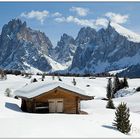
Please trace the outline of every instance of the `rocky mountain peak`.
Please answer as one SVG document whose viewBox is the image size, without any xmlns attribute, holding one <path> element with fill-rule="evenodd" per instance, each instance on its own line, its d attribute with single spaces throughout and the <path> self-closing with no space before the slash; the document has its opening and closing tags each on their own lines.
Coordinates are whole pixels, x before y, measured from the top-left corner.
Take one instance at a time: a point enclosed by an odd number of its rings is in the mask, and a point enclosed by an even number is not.
<svg viewBox="0 0 140 140">
<path fill-rule="evenodd" d="M 76 43 L 73 37 L 70 36 L 65 33 L 61 36 L 60 41 L 58 41 L 57 45 L 54 49 L 51 54 L 55 60 L 62 64 L 66 66 L 70 66 L 71 63 L 73 59 L 73 57 L 75 53 L 76 48 L 76 46 L 77 48 Z"/>
<path fill-rule="evenodd" d="M 5 24 L 2 29 L 2 32 L 5 33 L 9 33 L 15 31 L 13 32 L 18 32 L 21 28 L 25 28 L 26 26 L 26 22 L 23 22 L 19 19 L 12 19 L 12 20 L 7 23 L 9 24 Z"/>
<path fill-rule="evenodd" d="M 75 44 L 75 42 L 74 38 L 70 36 L 65 33 L 61 36 L 61 39 L 60 40 L 57 44 L 57 46 L 61 47 L 66 45 L 67 44 Z"/>
<path fill-rule="evenodd" d="M 50 71 L 53 69 L 52 68 L 50 60 L 52 60 L 48 58 L 50 52 L 53 47 L 51 42 L 47 36 L 43 33 L 39 31 L 37 31 L 27 27 L 26 22 L 23 22 L 19 19 L 13 19 L 3 26 L 1 35 L 0 44 L 0 68 L 11 69 L 21 70 L 25 71 L 32 68 L 36 69 L 39 71 Z"/>
<path fill-rule="evenodd" d="M 73 59 L 71 67 L 69 67 L 70 72 L 75 73 L 97 73 L 109 71 L 114 70 L 123 69 L 130 66 L 139 64 L 139 60 L 140 56 L 140 45 L 139 40 L 140 42 L 140 36 L 116 23 L 110 22 L 107 27 L 107 29 L 103 28 L 96 32 L 94 29 L 90 29 L 90 27 L 87 31 L 86 28 L 82 28 L 79 32 L 77 39 L 77 42 L 78 46 L 74 56 Z"/>
<path fill-rule="evenodd" d="M 80 44 L 83 44 L 89 42 L 95 38 L 97 33 L 96 30 L 90 27 L 83 27 L 83 29 L 82 27 L 78 33 L 78 36 L 76 38 L 76 43 L 79 47 Z"/>
</svg>

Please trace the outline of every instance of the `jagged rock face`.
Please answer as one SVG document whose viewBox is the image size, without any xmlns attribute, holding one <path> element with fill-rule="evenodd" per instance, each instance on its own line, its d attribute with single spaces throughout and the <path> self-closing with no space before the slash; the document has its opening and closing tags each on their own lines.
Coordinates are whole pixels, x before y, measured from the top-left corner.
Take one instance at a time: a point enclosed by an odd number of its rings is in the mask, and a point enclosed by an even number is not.
<svg viewBox="0 0 140 140">
<path fill-rule="evenodd" d="M 75 53 L 76 47 L 76 43 L 73 37 L 70 36 L 66 34 L 63 34 L 61 37 L 60 41 L 57 43 L 57 45 L 53 51 L 53 55 L 52 53 L 54 59 L 60 63 L 66 65 L 70 66 L 69 65 L 71 64 L 73 57 Z"/>
<path fill-rule="evenodd" d="M 89 27 L 83 27 L 85 28 L 81 28 L 81 30 L 80 30 L 76 39 L 76 45 L 78 46 L 75 53 L 71 68 L 71 69 L 75 68 L 73 69 L 79 70 L 77 72 L 82 69 L 86 67 L 87 62 L 93 57 L 91 56 L 94 48 L 93 46 L 97 46 L 95 44 L 96 36 L 97 34 L 95 30 Z"/>
<path fill-rule="evenodd" d="M 36 31 L 31 29 L 26 26 L 26 22 L 23 22 L 22 24 L 21 20 L 17 19 L 14 19 L 7 24 L 3 26 L 1 35 L 0 40 L 0 67 L 3 68 L 8 69 L 25 70 L 31 67 L 33 67 L 39 70 L 44 71 L 48 71 L 52 69 L 51 65 L 50 65 L 45 56 L 46 55 L 48 55 L 50 50 L 52 49 L 52 45 L 51 42 L 48 37 L 45 36 L 45 34 L 39 31 Z"/>
<path fill-rule="evenodd" d="M 77 43 L 78 45 L 77 49 L 75 53 L 71 67 L 69 69 L 70 72 L 75 73 L 98 73 L 107 71 L 120 69 L 131 66 L 132 65 L 136 65 L 140 63 L 139 61 L 140 55 L 140 43 L 138 42 L 131 41 L 124 35 L 122 35 L 116 31 L 115 27 L 117 27 L 113 24 L 109 24 L 107 28 L 105 29 L 101 29 L 97 32 L 93 29 L 88 30 L 89 31 L 87 36 L 88 40 L 84 38 L 86 37 L 87 28 L 84 28 L 83 31 L 84 32 L 80 31 L 76 40 L 81 43 Z M 92 36 L 88 36 L 90 34 L 92 34 Z M 84 35 L 80 34 L 84 33 Z M 83 42 L 82 40 L 83 37 Z"/>
<path fill-rule="evenodd" d="M 88 27 L 85 27 L 81 28 L 76 39 L 76 44 L 77 46 L 81 45 L 81 48 L 83 44 L 86 44 L 94 41 L 95 38 L 97 33 L 95 32 L 97 31 L 92 28 Z"/>
</svg>

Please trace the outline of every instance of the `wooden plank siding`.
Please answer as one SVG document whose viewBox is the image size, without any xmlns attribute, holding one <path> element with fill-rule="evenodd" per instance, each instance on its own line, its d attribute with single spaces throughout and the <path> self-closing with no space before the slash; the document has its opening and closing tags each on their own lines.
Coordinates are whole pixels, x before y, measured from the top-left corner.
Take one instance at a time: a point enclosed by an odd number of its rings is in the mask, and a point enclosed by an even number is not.
<svg viewBox="0 0 140 140">
<path fill-rule="evenodd" d="M 72 94 L 71 94 L 64 90 L 59 88 L 58 88 L 56 89 L 55 89 L 51 91 L 50 91 L 47 93 L 46 94 L 44 93 L 40 96 L 38 96 L 34 98 L 36 102 L 45 102 L 49 100 L 50 99 L 63 99 L 63 104 L 64 108 L 63 112 L 66 113 L 75 113 L 78 111 L 76 110 L 78 106 L 77 105 L 76 96 Z"/>
</svg>

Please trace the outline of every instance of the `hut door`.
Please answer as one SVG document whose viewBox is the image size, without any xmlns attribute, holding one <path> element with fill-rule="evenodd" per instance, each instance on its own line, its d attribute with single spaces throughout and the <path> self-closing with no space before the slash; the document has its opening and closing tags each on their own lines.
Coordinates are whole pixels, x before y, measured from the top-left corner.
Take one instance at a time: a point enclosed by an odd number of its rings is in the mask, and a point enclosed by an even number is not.
<svg viewBox="0 0 140 140">
<path fill-rule="evenodd" d="M 54 113 L 56 109 L 55 108 L 55 101 L 54 100 L 50 100 L 49 103 L 49 112 Z"/>
<path fill-rule="evenodd" d="M 56 108 L 56 112 L 63 112 L 63 100 L 59 100 L 55 101 L 57 102 Z"/>
<path fill-rule="evenodd" d="M 59 112 L 57 113 L 63 112 L 63 99 L 52 99 L 48 100 L 49 102 L 49 112 L 52 113 Z"/>
</svg>

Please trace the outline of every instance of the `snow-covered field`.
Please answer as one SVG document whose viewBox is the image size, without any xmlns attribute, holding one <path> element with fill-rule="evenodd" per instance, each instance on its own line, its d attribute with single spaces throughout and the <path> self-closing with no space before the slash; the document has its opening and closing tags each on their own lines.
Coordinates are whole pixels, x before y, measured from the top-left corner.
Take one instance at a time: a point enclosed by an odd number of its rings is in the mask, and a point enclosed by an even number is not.
<svg viewBox="0 0 140 140">
<path fill-rule="evenodd" d="M 125 135 L 113 128 L 112 125 L 115 115 L 115 110 L 105 108 L 106 104 L 106 101 L 100 99 L 106 97 L 106 92 L 107 78 L 103 78 L 89 79 L 89 77 L 75 77 L 77 83 L 76 86 L 82 89 L 89 95 L 95 96 L 95 100 L 85 101 L 81 101 L 81 110 L 88 112 L 88 115 L 70 114 L 39 114 L 25 113 L 20 110 L 20 99 L 15 99 L 11 97 L 5 97 L 4 94 L 6 88 L 10 88 L 13 91 L 19 89 L 29 83 L 30 83 L 31 79 L 25 78 L 21 76 L 8 75 L 8 79 L 4 81 L 0 81 L 0 138 L 136 138 L 140 137 L 140 121 L 139 123 L 140 115 L 140 92 L 133 92 L 136 87 L 140 86 L 140 79 L 129 79 L 128 82 L 130 87 L 129 89 L 125 89 L 125 93 L 121 94 L 123 95 L 126 93 L 125 97 L 121 97 L 114 99 L 114 104 L 117 106 L 121 101 L 126 102 L 129 107 L 131 112 L 130 115 L 130 119 L 132 126 L 131 132 L 127 135 Z M 63 83 L 72 85 L 72 81 L 73 77 L 61 77 Z M 57 76 L 53 81 L 51 76 L 47 76 L 45 79 L 45 82 L 58 81 Z M 41 80 L 41 76 L 32 76 L 37 78 L 39 82 L 43 82 Z"/>
</svg>

